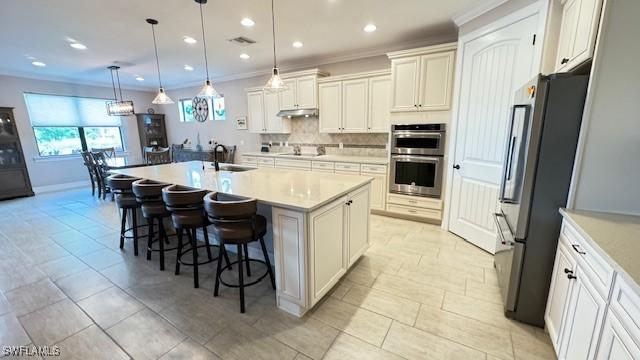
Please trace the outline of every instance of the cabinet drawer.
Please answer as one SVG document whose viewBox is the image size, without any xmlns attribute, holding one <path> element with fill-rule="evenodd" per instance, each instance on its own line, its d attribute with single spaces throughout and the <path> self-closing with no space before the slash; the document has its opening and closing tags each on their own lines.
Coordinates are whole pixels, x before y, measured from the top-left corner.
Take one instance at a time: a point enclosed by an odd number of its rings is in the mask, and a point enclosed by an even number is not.
<svg viewBox="0 0 640 360">
<path fill-rule="evenodd" d="M 255 166 L 257 166 L 257 158 L 255 157 L 246 156 L 242 156 L 242 160 L 241 161 L 242 165 Z"/>
<path fill-rule="evenodd" d="M 387 211 L 412 216 L 441 220 L 441 211 L 436 210 L 414 207 L 398 205 L 391 204 L 387 204 Z"/>
<path fill-rule="evenodd" d="M 333 162 L 319 161 L 313 161 L 312 164 L 312 168 L 314 171 L 319 170 L 324 170 L 333 172 L 335 164 Z"/>
<path fill-rule="evenodd" d="M 569 243 L 569 247 L 579 262 L 584 262 L 587 275 L 591 277 L 592 283 L 597 290 L 605 299 L 609 297 L 609 293 L 613 284 L 614 270 L 583 238 L 569 223 L 563 221 L 562 233 Z"/>
<path fill-rule="evenodd" d="M 360 164 L 356 163 L 336 163 L 335 166 L 335 170 L 338 171 L 358 172 L 359 174 L 360 170 Z"/>
<path fill-rule="evenodd" d="M 275 165 L 275 163 L 274 158 L 258 158 L 257 163 L 259 168 L 260 167 L 274 167 Z"/>
<path fill-rule="evenodd" d="M 311 161 L 305 160 L 300 160 L 280 159 L 275 159 L 275 167 L 289 168 L 305 170 L 311 170 Z"/>
<path fill-rule="evenodd" d="M 613 293 L 611 300 L 611 308 L 615 313 L 623 326 L 629 333 L 638 346 L 640 346 L 640 295 L 625 282 L 619 274 L 616 278 Z"/>
<path fill-rule="evenodd" d="M 388 202 L 393 204 L 430 209 L 441 211 L 442 203 L 440 199 L 429 198 L 423 197 L 410 196 L 395 194 L 388 194 Z"/>
<path fill-rule="evenodd" d="M 361 164 L 361 171 L 364 172 L 373 173 L 386 174 L 386 169 L 387 169 L 386 165 L 365 164 Z"/>
</svg>

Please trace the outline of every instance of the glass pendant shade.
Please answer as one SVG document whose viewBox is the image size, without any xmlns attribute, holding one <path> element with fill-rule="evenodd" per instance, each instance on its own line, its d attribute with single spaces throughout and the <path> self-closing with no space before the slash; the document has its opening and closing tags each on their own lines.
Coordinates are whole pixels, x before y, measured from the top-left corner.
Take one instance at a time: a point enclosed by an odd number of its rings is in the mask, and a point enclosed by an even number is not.
<svg viewBox="0 0 640 360">
<path fill-rule="evenodd" d="M 206 80 L 205 84 L 198 94 L 196 95 L 199 97 L 214 98 L 218 98 L 221 96 L 220 95 L 215 89 L 212 85 L 211 81 L 210 80 Z"/>
<path fill-rule="evenodd" d="M 282 79 L 279 75 L 279 71 L 278 68 L 273 68 L 273 73 L 271 77 L 266 84 L 263 89 L 267 91 L 274 92 L 285 91 L 283 90 L 289 89 L 288 88 Z"/>
<path fill-rule="evenodd" d="M 166 94 L 163 87 L 160 87 L 158 93 L 154 99 L 153 98 L 152 104 L 160 104 L 158 105 L 167 104 L 174 104 L 174 101 L 167 95 Z"/>
<path fill-rule="evenodd" d="M 132 101 L 110 101 L 112 102 L 107 102 L 106 107 L 107 105 L 107 111 L 108 115 L 113 116 L 126 116 L 134 114 L 134 106 Z"/>
</svg>

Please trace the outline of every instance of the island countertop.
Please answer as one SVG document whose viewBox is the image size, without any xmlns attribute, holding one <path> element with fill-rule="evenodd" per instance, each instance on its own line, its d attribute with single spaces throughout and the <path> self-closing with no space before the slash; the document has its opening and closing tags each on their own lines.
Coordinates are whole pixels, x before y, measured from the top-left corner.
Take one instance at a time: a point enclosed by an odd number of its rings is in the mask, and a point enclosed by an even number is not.
<svg viewBox="0 0 640 360">
<path fill-rule="evenodd" d="M 215 171 L 211 162 L 190 161 L 186 162 L 115 170 L 111 172 L 152 180 L 220 192 L 227 194 L 256 199 L 262 203 L 306 212 L 315 210 L 323 205 L 371 182 L 373 178 L 367 176 L 334 174 L 322 174 L 305 171 L 280 169 L 276 168 L 258 168 L 243 172 Z M 238 167 L 243 167 L 239 165 L 232 165 Z"/>
</svg>

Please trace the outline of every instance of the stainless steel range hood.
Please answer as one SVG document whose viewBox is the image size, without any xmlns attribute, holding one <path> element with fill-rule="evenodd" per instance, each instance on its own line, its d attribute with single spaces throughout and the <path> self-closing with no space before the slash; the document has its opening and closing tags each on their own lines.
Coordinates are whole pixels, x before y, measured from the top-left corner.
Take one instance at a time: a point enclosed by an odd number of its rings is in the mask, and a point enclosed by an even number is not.
<svg viewBox="0 0 640 360">
<path fill-rule="evenodd" d="M 283 110 L 279 111 L 276 116 L 281 117 L 317 117 L 319 113 L 318 109 L 316 108 L 308 108 L 306 109 Z"/>
</svg>

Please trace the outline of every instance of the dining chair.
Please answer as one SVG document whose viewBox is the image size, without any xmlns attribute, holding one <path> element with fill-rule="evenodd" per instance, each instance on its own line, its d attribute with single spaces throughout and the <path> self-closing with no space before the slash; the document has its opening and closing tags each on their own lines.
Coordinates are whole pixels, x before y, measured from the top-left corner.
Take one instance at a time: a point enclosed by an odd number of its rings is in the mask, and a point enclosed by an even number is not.
<svg viewBox="0 0 640 360">
<path fill-rule="evenodd" d="M 170 148 L 171 150 L 171 154 L 170 154 L 172 163 L 173 162 L 178 162 L 182 161 L 181 156 L 179 156 L 179 155 L 184 148 L 184 144 L 171 144 Z"/>
<path fill-rule="evenodd" d="M 95 164 L 97 182 L 99 190 L 98 197 L 103 197 L 101 198 L 106 199 L 106 193 L 111 192 L 108 183 L 106 179 L 109 176 L 108 169 L 107 157 L 104 152 L 96 152 L 92 151 L 90 154 Z M 113 199 L 113 193 L 112 196 Z"/>
<path fill-rule="evenodd" d="M 82 151 L 81 154 L 83 159 L 83 163 L 86 167 L 88 171 L 90 179 L 92 190 L 92 196 L 96 196 L 95 195 L 96 186 L 98 186 L 99 195 L 100 197 L 100 189 L 98 180 L 97 167 L 95 162 L 93 158 L 90 153 L 91 152 L 86 151 Z"/>
<path fill-rule="evenodd" d="M 170 157 L 170 149 L 168 148 L 159 147 L 157 150 L 146 151 L 144 156 L 147 163 L 155 165 L 162 164 L 166 164 L 171 162 Z"/>
<path fill-rule="evenodd" d="M 109 147 L 105 148 L 92 148 L 91 151 L 92 152 L 96 153 L 100 152 L 104 153 L 107 158 L 114 158 L 116 154 L 115 148 L 113 147 Z"/>
</svg>

